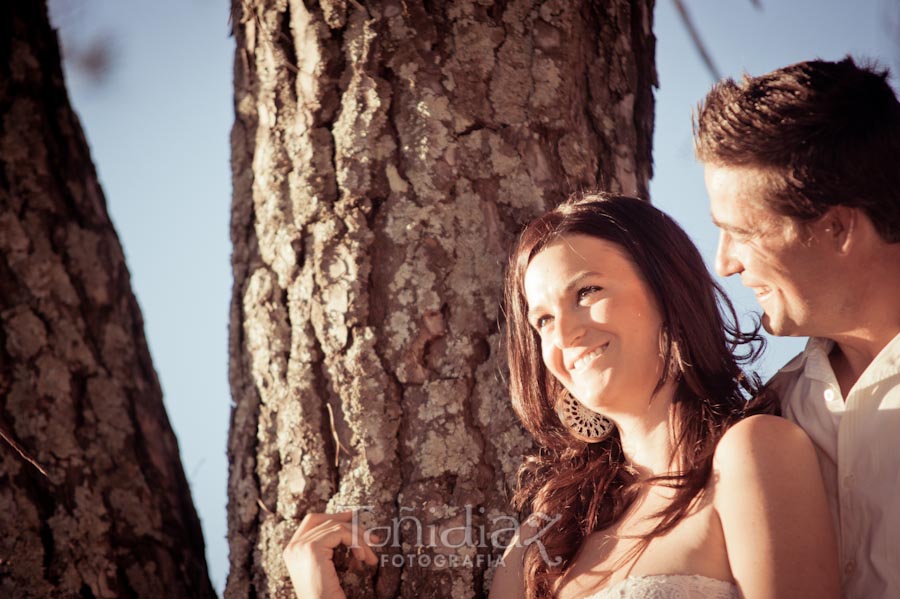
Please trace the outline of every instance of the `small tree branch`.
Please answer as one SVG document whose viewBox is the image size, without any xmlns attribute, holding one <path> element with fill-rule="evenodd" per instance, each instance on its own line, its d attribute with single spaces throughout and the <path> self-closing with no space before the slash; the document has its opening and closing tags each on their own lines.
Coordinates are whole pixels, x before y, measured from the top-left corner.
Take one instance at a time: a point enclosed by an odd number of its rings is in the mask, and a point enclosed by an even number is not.
<svg viewBox="0 0 900 599">
<path fill-rule="evenodd" d="M 707 50 L 703 41 L 693 22 L 692 18 L 688 12 L 682 0 L 672 0 L 688 32 L 695 47 L 714 82 L 716 82 L 722 79 L 721 73 L 713 61 L 711 56 Z M 751 0 L 753 4 L 758 6 L 758 0 Z"/>
<path fill-rule="evenodd" d="M 3 423 L 0 423 L 0 436 L 8 444 L 25 460 L 35 467 L 42 474 L 49 479 L 49 476 L 45 469 L 38 463 L 36 459 L 31 456 L 29 452 L 14 439 Z"/>
</svg>

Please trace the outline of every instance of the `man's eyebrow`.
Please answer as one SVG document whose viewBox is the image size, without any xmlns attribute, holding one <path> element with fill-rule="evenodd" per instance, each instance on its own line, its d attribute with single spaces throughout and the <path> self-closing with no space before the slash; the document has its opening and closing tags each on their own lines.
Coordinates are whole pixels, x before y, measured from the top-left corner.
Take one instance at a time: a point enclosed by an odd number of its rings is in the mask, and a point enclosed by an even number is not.
<svg viewBox="0 0 900 599">
<path fill-rule="evenodd" d="M 730 232 L 743 234 L 747 234 L 751 233 L 751 230 L 724 223 L 715 218 L 716 217 L 711 216 L 711 220 L 716 227 L 722 230 Z"/>
</svg>

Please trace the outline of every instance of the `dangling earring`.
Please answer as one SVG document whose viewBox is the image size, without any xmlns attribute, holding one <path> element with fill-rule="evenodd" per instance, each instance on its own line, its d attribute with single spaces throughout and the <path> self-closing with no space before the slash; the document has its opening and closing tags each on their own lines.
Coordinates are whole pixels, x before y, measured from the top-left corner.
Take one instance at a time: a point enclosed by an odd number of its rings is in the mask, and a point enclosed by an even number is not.
<svg viewBox="0 0 900 599">
<path fill-rule="evenodd" d="M 575 438 L 583 442 L 592 443 L 601 442 L 611 434 L 615 426 L 612 420 L 585 407 L 568 392 L 564 392 L 556 403 L 556 412 L 561 422 Z"/>
</svg>

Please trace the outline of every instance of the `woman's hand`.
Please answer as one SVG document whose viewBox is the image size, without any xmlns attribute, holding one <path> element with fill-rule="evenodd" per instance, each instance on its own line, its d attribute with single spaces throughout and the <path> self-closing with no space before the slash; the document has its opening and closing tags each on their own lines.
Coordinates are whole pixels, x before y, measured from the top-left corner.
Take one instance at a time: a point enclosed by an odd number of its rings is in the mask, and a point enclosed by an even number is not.
<svg viewBox="0 0 900 599">
<path fill-rule="evenodd" d="M 347 599 L 340 586 L 333 560 L 334 548 L 341 544 L 348 546 L 353 556 L 361 562 L 376 566 L 378 562 L 376 554 L 365 542 L 361 530 L 353 531 L 352 510 L 335 514 L 310 513 L 306 515 L 284 550 L 283 557 L 297 596 L 303 599 Z"/>
</svg>

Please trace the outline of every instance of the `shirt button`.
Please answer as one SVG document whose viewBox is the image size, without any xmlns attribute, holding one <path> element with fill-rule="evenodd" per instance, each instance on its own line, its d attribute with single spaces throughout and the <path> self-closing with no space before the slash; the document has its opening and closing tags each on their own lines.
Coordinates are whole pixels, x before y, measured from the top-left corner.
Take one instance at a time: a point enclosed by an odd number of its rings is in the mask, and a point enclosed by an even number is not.
<svg viewBox="0 0 900 599">
<path fill-rule="evenodd" d="M 848 576 L 852 575 L 855 570 L 856 566 L 855 560 L 850 560 L 845 563 L 844 570 L 844 575 Z"/>
<path fill-rule="evenodd" d="M 843 488 L 848 489 L 851 487 L 854 479 L 854 475 L 853 474 L 849 474 L 844 476 L 842 480 L 842 484 Z"/>
<path fill-rule="evenodd" d="M 827 402 L 831 402 L 835 400 L 835 393 L 833 389 L 829 388 L 824 391 L 824 397 Z"/>
</svg>

